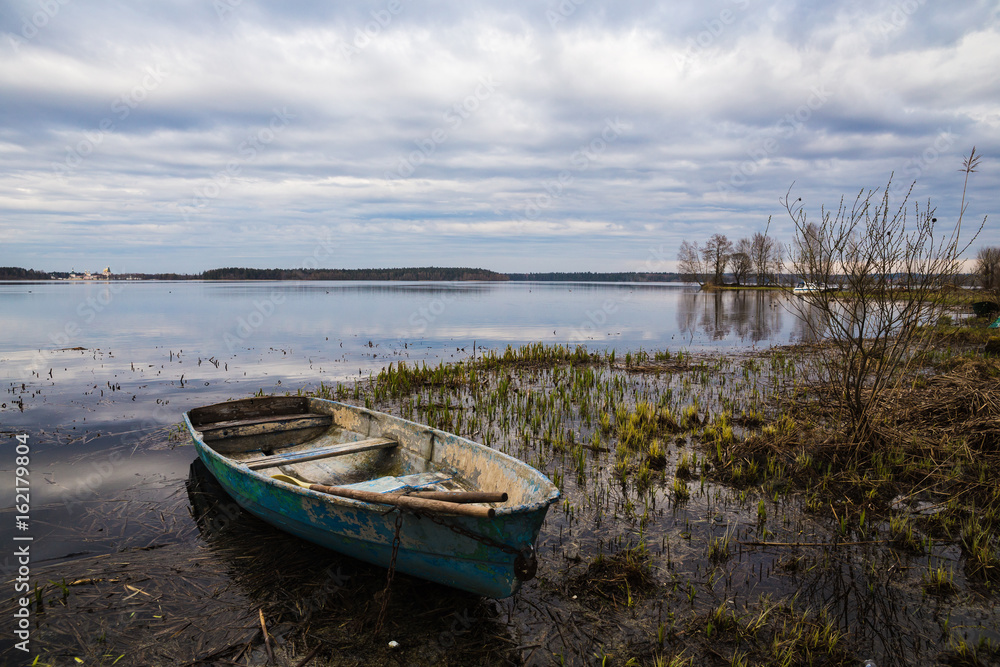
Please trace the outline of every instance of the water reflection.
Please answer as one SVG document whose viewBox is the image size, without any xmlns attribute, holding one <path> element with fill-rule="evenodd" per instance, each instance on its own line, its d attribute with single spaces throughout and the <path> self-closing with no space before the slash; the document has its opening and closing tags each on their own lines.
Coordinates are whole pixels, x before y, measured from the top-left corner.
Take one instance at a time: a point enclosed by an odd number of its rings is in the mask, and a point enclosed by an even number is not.
<svg viewBox="0 0 1000 667">
<path fill-rule="evenodd" d="M 451 281 L 416 282 L 344 281 L 283 281 L 279 282 L 238 282 L 204 283 L 206 297 L 221 299 L 229 299 L 239 295 L 259 293 L 263 290 L 272 290 L 278 285 L 283 293 L 306 295 L 323 294 L 346 295 L 399 295 L 461 293 L 472 294 L 494 292 L 504 287 L 507 283 L 479 281 L 473 282 Z"/>
<path fill-rule="evenodd" d="M 816 317 L 819 312 L 805 305 L 801 313 L 797 310 L 801 304 L 790 302 L 789 297 L 779 291 L 742 291 L 688 292 L 681 295 L 677 309 L 677 326 L 679 331 L 691 340 L 703 335 L 714 341 L 737 340 L 754 345 L 773 343 L 785 331 L 789 342 L 804 342 L 813 340 L 813 322 L 800 319 Z"/>
<path fill-rule="evenodd" d="M 254 607 L 263 609 L 270 622 L 285 632 L 282 639 L 313 644 L 317 638 L 328 648 L 323 654 L 336 653 L 337 646 L 359 653 L 369 651 L 366 662 L 382 664 L 387 652 L 384 642 L 376 642 L 376 648 L 365 646 L 380 612 L 382 595 L 386 585 L 386 570 L 322 548 L 272 528 L 241 509 L 224 490 L 198 458 L 191 465 L 186 487 L 194 518 L 203 540 L 229 566 L 230 576 Z M 514 643 L 493 602 L 474 595 L 396 573 L 386 615 L 386 634 L 407 648 L 408 664 L 500 664 L 512 662 Z"/>
<path fill-rule="evenodd" d="M 474 283 L 284 282 L 124 282 L 107 284 L 0 284 L 0 361 L 0 380 L 8 382 L 9 399 L 0 401 L 0 411 L 11 428 L 62 425 L 129 419 L 170 403 L 169 413 L 179 414 L 184 404 L 220 400 L 261 390 L 271 393 L 364 377 L 391 363 L 456 362 L 483 351 L 540 342 L 618 351 L 686 348 L 690 352 L 786 344 L 809 339 L 809 327 L 782 304 L 786 297 L 772 292 L 700 292 L 696 286 L 681 284 L 478 282 Z M 64 410 L 77 403 L 86 414 Z"/>
<path fill-rule="evenodd" d="M 0 400 L 0 413 L 7 428 L 21 430 L 63 428 L 74 431 L 106 428 L 106 424 L 150 416 L 160 423 L 172 423 L 184 409 L 257 392 L 278 393 L 366 377 L 391 363 L 428 364 L 460 361 L 484 352 L 535 343 L 588 346 L 591 350 L 655 350 L 720 351 L 812 341 L 812 312 L 794 312 L 803 302 L 775 292 L 744 291 L 702 292 L 695 285 L 669 284 L 510 282 L 445 283 L 313 282 L 123 282 L 110 284 L 0 283 L 0 347 L 0 381 L 7 382 L 7 398 Z"/>
<path fill-rule="evenodd" d="M 857 645 L 858 655 L 878 655 L 878 665 L 885 667 L 903 667 L 919 662 L 948 648 L 949 626 L 960 628 L 973 637 L 980 636 L 995 643 L 1000 636 L 995 624 L 995 603 L 984 599 L 955 600 L 920 593 L 920 572 L 943 563 L 956 570 L 955 584 L 964 589 L 968 584 L 956 566 L 960 555 L 955 546 L 936 547 L 933 554 L 910 555 L 865 544 L 795 555 L 784 554 L 784 564 L 793 564 L 796 595 L 818 607 L 836 610 L 840 627 L 849 630 Z"/>
<path fill-rule="evenodd" d="M 134 359 L 151 358 L 155 349 L 183 350 L 190 354 L 239 361 L 245 351 L 273 347 L 292 348 L 324 361 L 357 356 L 367 344 L 422 343 L 439 353 L 459 336 L 489 347 L 545 342 L 626 349 L 676 346 L 676 339 L 686 337 L 690 349 L 759 344 L 786 344 L 799 337 L 795 314 L 781 309 L 782 294 L 755 291 L 699 292 L 695 286 L 683 284 L 452 282 L 306 282 L 160 283 L 144 282 L 103 285 L 37 284 L 0 284 L 0 315 L 8 325 L 0 333 L 0 358 L 15 352 L 50 352 L 64 348 L 113 349 Z M 12 376 L 27 369 L 8 366 L 3 370 Z"/>
</svg>

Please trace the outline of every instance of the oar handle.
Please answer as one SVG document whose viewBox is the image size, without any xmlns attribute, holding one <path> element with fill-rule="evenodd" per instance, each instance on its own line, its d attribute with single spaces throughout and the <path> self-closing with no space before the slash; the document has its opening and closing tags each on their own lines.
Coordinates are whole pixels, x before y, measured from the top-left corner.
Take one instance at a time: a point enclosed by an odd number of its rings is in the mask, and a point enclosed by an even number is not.
<svg viewBox="0 0 1000 667">
<path fill-rule="evenodd" d="M 481 518 L 494 518 L 497 512 L 492 508 L 471 506 L 458 503 L 419 497 L 414 497 L 396 493 L 380 493 L 342 487 L 336 487 L 314 484 L 310 484 L 308 488 L 317 492 L 360 500 L 366 502 L 392 505 L 421 511 Z"/>
</svg>

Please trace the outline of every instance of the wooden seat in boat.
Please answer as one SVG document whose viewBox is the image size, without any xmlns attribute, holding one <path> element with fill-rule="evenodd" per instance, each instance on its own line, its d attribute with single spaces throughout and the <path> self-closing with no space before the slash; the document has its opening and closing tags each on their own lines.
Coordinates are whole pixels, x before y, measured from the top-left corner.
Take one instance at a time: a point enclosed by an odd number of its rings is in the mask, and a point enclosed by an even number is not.
<svg viewBox="0 0 1000 667">
<path fill-rule="evenodd" d="M 241 461 L 245 465 L 252 470 L 257 470 L 291 464 L 379 449 L 389 448 L 397 446 L 397 441 L 386 438 L 369 438 L 353 442 L 341 442 L 325 445 L 315 442 L 307 449 L 285 453 L 277 453 L 259 458 Z"/>
</svg>

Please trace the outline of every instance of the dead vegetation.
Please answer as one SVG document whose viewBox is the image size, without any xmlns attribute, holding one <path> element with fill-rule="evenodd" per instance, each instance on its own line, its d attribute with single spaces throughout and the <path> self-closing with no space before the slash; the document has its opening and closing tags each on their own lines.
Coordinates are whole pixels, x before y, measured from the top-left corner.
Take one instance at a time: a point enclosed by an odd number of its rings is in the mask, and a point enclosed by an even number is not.
<svg viewBox="0 0 1000 667">
<path fill-rule="evenodd" d="M 784 415 L 761 427 L 748 428 L 745 438 L 736 438 L 726 447 L 716 447 L 711 437 L 704 443 L 714 455 L 711 476 L 731 484 L 781 491 L 792 489 L 806 494 L 806 510 L 833 519 L 837 540 L 882 540 L 898 549 L 917 554 L 928 553 L 935 541 L 957 544 L 962 549 L 967 579 L 993 589 L 1000 581 L 1000 489 L 995 476 L 1000 467 L 1000 359 L 981 356 L 973 351 L 940 361 L 934 367 L 910 368 L 886 394 L 863 442 L 839 421 L 840 411 L 824 386 L 812 386 L 793 403 L 786 405 Z M 933 587 L 935 591 L 950 590 L 950 583 Z"/>
<path fill-rule="evenodd" d="M 652 572 L 652 557 L 644 544 L 628 547 L 610 555 L 599 554 L 590 564 L 587 569 L 572 580 L 570 590 L 582 590 L 587 597 L 601 600 L 603 604 L 610 603 L 612 607 L 623 606 L 630 609 L 638 601 L 647 597 L 657 589 L 657 581 Z"/>
</svg>

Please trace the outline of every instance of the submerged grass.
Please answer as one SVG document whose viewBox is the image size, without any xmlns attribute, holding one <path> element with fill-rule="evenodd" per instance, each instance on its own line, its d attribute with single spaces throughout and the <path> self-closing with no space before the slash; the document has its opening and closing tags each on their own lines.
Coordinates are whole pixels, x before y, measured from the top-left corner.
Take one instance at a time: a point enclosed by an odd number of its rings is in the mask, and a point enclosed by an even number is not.
<svg viewBox="0 0 1000 667">
<path fill-rule="evenodd" d="M 879 664 L 988 664 L 995 656 L 1000 558 L 1000 360 L 982 355 L 973 335 L 945 332 L 945 342 L 897 381 L 893 401 L 864 447 L 849 443 L 827 393 L 806 371 L 809 348 L 776 349 L 750 358 L 701 357 L 678 351 L 603 353 L 540 344 L 491 352 L 461 362 L 434 366 L 398 364 L 355 384 L 320 385 L 312 394 L 372 407 L 466 436 L 526 461 L 551 477 L 565 494 L 551 509 L 539 539 L 539 575 L 514 600 L 486 602 L 403 577 L 395 579 L 388 628 L 405 648 L 395 654 L 369 635 L 385 570 L 355 566 L 348 580 L 317 594 L 314 562 L 298 562 L 283 534 L 252 527 L 221 541 L 207 538 L 212 587 L 193 577 L 194 565 L 179 566 L 175 586 L 188 577 L 192 597 L 231 582 L 217 597 L 236 609 L 221 620 L 246 634 L 198 639 L 177 607 L 163 625 L 127 626 L 138 642 L 158 635 L 203 642 L 181 656 L 241 664 L 262 661 L 258 611 L 285 645 L 283 659 L 294 665 L 316 649 L 312 665 L 371 664 L 727 664 L 740 665 L 858 664 L 873 651 Z M 84 588 L 59 575 L 38 594 L 47 629 L 37 635 L 57 665 L 77 642 L 66 620 Z M 80 637 L 107 637 L 82 656 L 100 665 L 121 655 L 144 656 L 156 643 L 132 644 L 123 629 L 89 627 Z M 950 648 L 915 640 L 942 632 L 955 638 Z M 133 591 L 121 589 L 115 613 L 127 611 Z M 211 625 L 208 612 L 188 615 L 200 630 Z M 93 570 L 91 578 L 112 577 L 111 571 Z M 961 625 L 964 636 L 950 635 L 950 624 Z M 136 578 L 127 583 L 154 594 Z M 912 609 L 903 620 L 895 610 Z"/>
<path fill-rule="evenodd" d="M 847 633 L 841 630 L 825 608 L 818 611 L 796 609 L 794 605 L 777 603 L 765 597 L 756 601 L 753 611 L 738 614 L 730 602 L 724 602 L 707 613 L 693 619 L 689 625 L 690 632 L 704 642 L 705 651 L 729 664 L 748 665 L 857 665 L 857 660 L 850 654 Z"/>
<path fill-rule="evenodd" d="M 470 436 L 523 459 L 557 479 L 565 495 L 558 532 L 581 535 L 580 520 L 595 522 L 598 555 L 570 579 L 573 589 L 616 610 L 643 607 L 645 576 L 657 577 L 653 562 L 664 562 L 668 572 L 677 566 L 678 544 L 691 539 L 697 527 L 688 520 L 674 533 L 660 529 L 659 553 L 627 547 L 603 556 L 610 539 L 602 525 L 650 529 L 663 521 L 665 511 L 715 515 L 722 488 L 739 490 L 739 500 L 730 511 L 744 518 L 722 536 L 709 536 L 701 565 L 687 557 L 689 585 L 666 581 L 688 605 L 704 605 L 700 587 L 720 576 L 729 590 L 735 572 L 746 571 L 745 544 L 796 544 L 798 540 L 773 541 L 807 520 L 830 526 L 822 544 L 880 544 L 903 557 L 927 560 L 953 544 L 962 554 L 961 582 L 950 567 L 925 565 L 911 576 L 916 592 L 948 600 L 964 586 L 978 586 L 990 596 L 1000 577 L 1000 492 L 991 480 L 1000 462 L 1000 363 L 979 355 L 971 336 L 965 335 L 961 347 L 925 358 L 895 383 L 893 410 L 881 415 L 870 442 L 861 448 L 844 433 L 825 391 L 805 372 L 808 349 L 773 350 L 755 359 L 725 359 L 664 352 L 625 355 L 530 346 L 431 370 L 398 367 L 369 379 L 359 397 L 383 409 L 396 406 L 405 416 Z M 792 613 L 781 600 L 770 610 L 747 602 L 747 616 L 782 619 L 781 628 L 772 625 L 765 641 L 738 641 L 724 658 L 735 664 L 847 664 L 853 640 L 824 607 Z M 660 650 L 647 654 L 651 663 L 690 659 L 691 643 L 682 641 L 670 649 L 660 640 Z M 829 565 L 798 556 L 792 576 L 807 579 Z M 710 618 L 713 633 L 729 632 L 731 619 Z M 882 574 L 870 570 L 872 595 Z M 793 585 L 784 592 L 793 599 L 799 589 Z"/>
</svg>

